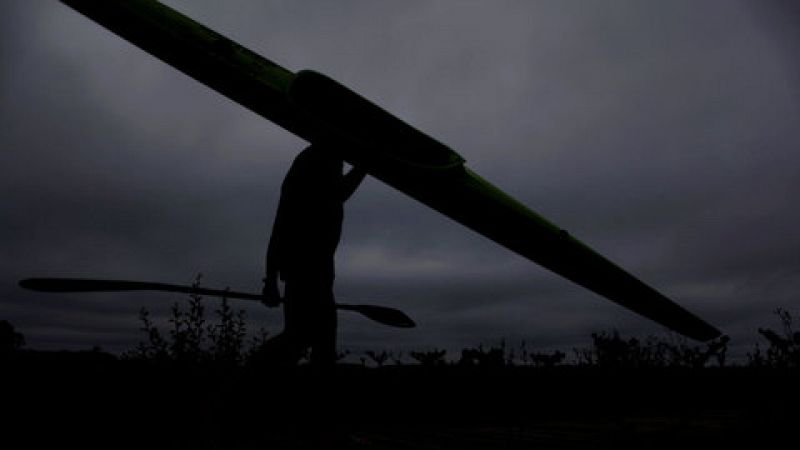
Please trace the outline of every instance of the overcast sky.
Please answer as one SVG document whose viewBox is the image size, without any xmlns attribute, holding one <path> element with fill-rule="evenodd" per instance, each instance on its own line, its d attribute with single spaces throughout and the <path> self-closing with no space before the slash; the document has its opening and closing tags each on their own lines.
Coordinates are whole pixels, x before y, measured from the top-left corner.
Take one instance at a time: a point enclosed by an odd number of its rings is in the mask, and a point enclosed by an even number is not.
<svg viewBox="0 0 800 450">
<path fill-rule="evenodd" d="M 461 153 L 469 167 L 657 289 L 731 335 L 740 348 L 756 342 L 758 326 L 778 326 L 772 311 L 780 306 L 800 315 L 800 211 L 800 107 L 798 9 L 791 1 L 400 1 L 170 1 L 164 2 L 289 69 L 311 68 L 326 73 Z M 206 286 L 258 291 L 263 273 L 263 258 L 283 175 L 304 142 L 142 51 L 54 0 L 9 0 L 0 5 L 0 315 L 25 334 L 31 349 L 131 348 L 141 337 L 136 312 L 144 305 L 161 318 L 177 296 L 157 294 L 42 295 L 19 290 L 16 280 L 32 276 L 98 277 L 188 283 L 201 271 Z M 529 262 L 371 178 L 346 206 L 344 234 L 337 258 L 337 293 L 340 300 L 398 306 L 419 322 L 416 330 L 386 329 L 356 316 L 341 314 L 341 346 L 352 348 L 450 348 L 525 339 L 544 349 L 588 345 L 590 331 L 616 329 L 635 336 L 663 332 L 662 328 Z M 253 328 L 280 329 L 280 311 L 243 303 Z"/>
</svg>

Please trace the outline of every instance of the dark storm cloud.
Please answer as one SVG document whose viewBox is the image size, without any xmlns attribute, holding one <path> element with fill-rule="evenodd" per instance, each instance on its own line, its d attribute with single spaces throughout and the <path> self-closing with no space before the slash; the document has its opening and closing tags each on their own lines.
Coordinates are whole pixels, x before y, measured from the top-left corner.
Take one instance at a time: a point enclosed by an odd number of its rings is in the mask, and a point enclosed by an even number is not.
<svg viewBox="0 0 800 450">
<path fill-rule="evenodd" d="M 292 70 L 314 68 L 330 75 L 461 152 L 471 168 L 646 281 L 731 334 L 750 339 L 756 327 L 768 324 L 773 307 L 795 305 L 800 276 L 799 214 L 791 200 L 800 193 L 797 148 L 800 138 L 796 67 L 786 50 L 797 34 L 770 5 L 714 1 L 698 2 L 253 2 L 173 1 L 169 4 Z M 174 298 L 112 295 L 52 297 L 18 291 L 14 280 L 33 275 L 90 276 L 189 282 L 197 271 L 206 273 L 206 284 L 258 290 L 264 250 L 283 173 L 304 143 L 125 42 L 54 1 L 4 2 L 3 6 L 0 124 L 0 186 L 5 192 L 0 223 L 1 314 L 28 335 L 30 345 L 127 348 L 137 339 L 136 310 L 144 303 L 161 318 Z M 460 346 L 507 337 L 533 340 L 544 346 L 575 346 L 593 330 L 616 327 L 629 332 L 653 333 L 661 328 L 549 273 L 370 178 L 347 207 L 344 239 L 339 253 L 337 291 L 340 297 L 402 307 L 421 324 L 417 331 L 379 329 L 361 318 L 343 316 L 343 344 L 357 347 Z M 248 304 L 254 324 L 275 328 L 279 314 Z"/>
</svg>

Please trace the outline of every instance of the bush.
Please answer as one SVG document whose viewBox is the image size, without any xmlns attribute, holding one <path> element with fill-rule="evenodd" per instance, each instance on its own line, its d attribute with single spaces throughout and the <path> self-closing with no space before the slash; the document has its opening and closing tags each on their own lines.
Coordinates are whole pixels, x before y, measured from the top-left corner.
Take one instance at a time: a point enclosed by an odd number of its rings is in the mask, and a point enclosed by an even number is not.
<svg viewBox="0 0 800 450">
<path fill-rule="evenodd" d="M 795 369 L 800 367 L 800 332 L 793 331 L 793 319 L 790 313 L 782 308 L 778 308 L 774 313 L 778 316 L 783 328 L 782 332 L 777 332 L 771 329 L 759 328 L 758 333 L 766 339 L 769 345 L 766 352 L 762 352 L 759 345 L 756 344 L 754 351 L 748 354 L 749 364 L 755 367 L 767 367 L 783 369 L 791 368 Z"/>
<path fill-rule="evenodd" d="M 500 347 L 492 347 L 485 351 L 482 345 L 480 345 L 476 348 L 466 348 L 461 351 L 461 357 L 458 364 L 463 365 L 476 365 L 484 367 L 503 367 L 507 362 L 504 342 Z"/>
<path fill-rule="evenodd" d="M 245 314 L 243 310 L 234 311 L 229 304 L 227 298 L 223 298 L 219 308 L 215 310 L 218 321 L 208 325 L 205 316 L 205 308 L 200 295 L 191 295 L 187 310 L 178 303 L 174 303 L 171 310 L 169 338 L 165 338 L 151 319 L 149 311 L 145 308 L 140 309 L 139 316 L 147 340 L 138 343 L 134 349 L 123 354 L 123 358 L 141 360 L 187 364 L 210 363 L 235 366 L 243 363 L 254 355 L 259 347 L 267 340 L 268 333 L 262 329 L 258 335 L 253 338 L 250 348 L 245 348 L 245 338 L 247 334 L 245 320 Z M 199 287 L 200 276 L 192 286 Z"/>
<path fill-rule="evenodd" d="M 424 366 L 438 366 L 446 364 L 445 358 L 446 350 L 433 349 L 428 351 L 414 351 L 410 352 L 411 358 L 415 360 L 420 364 Z"/>
<path fill-rule="evenodd" d="M 643 341 L 636 338 L 623 339 L 616 330 L 611 333 L 604 332 L 591 334 L 593 343 L 591 348 L 575 349 L 579 365 L 609 368 L 655 368 L 666 367 L 699 369 L 707 366 L 713 357 L 719 367 L 725 366 L 725 357 L 729 340 L 728 336 L 723 336 L 706 344 L 705 348 L 689 345 L 684 338 L 674 336 L 668 340 L 651 336 Z"/>
<path fill-rule="evenodd" d="M 25 344 L 25 339 L 22 333 L 17 332 L 11 324 L 11 323 L 3 319 L 0 323 L 0 354 L 8 354 L 20 350 Z"/>
</svg>

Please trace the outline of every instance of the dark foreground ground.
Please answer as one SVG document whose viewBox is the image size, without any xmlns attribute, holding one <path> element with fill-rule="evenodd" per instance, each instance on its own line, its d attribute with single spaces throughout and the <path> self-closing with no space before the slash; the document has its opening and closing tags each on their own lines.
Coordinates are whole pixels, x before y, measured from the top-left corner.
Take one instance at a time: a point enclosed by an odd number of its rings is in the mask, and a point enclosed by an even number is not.
<svg viewBox="0 0 800 450">
<path fill-rule="evenodd" d="M 566 366 L 546 370 L 527 367 L 488 368 L 456 366 L 391 366 L 375 370 L 341 365 L 333 374 L 318 374 L 306 368 L 285 372 L 264 369 L 185 367 L 119 360 L 99 353 L 20 353 L 2 361 L 2 448 L 73 448 L 200 449 L 315 448 L 392 449 L 575 449 L 604 448 L 649 449 L 751 447 L 777 444 L 788 438 L 790 447 L 797 444 L 796 428 L 800 423 L 800 389 L 798 373 L 768 369 L 736 368 L 691 370 L 607 370 Z"/>
</svg>

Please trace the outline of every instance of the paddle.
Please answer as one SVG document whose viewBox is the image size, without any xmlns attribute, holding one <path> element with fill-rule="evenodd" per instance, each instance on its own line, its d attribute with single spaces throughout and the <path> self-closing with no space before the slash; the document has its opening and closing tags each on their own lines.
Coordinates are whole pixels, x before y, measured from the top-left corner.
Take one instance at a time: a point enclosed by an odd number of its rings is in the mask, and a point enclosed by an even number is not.
<svg viewBox="0 0 800 450">
<path fill-rule="evenodd" d="M 260 294 L 245 293 L 233 291 L 162 283 L 120 280 L 105 280 L 70 278 L 29 278 L 19 282 L 20 286 L 27 289 L 43 292 L 98 292 L 121 291 L 154 291 L 173 292 L 238 299 L 260 301 L 264 298 Z M 403 328 L 411 328 L 416 326 L 415 322 L 402 311 L 392 308 L 374 305 L 346 304 L 336 303 L 336 309 L 357 312 L 370 319 L 385 325 Z"/>
</svg>

